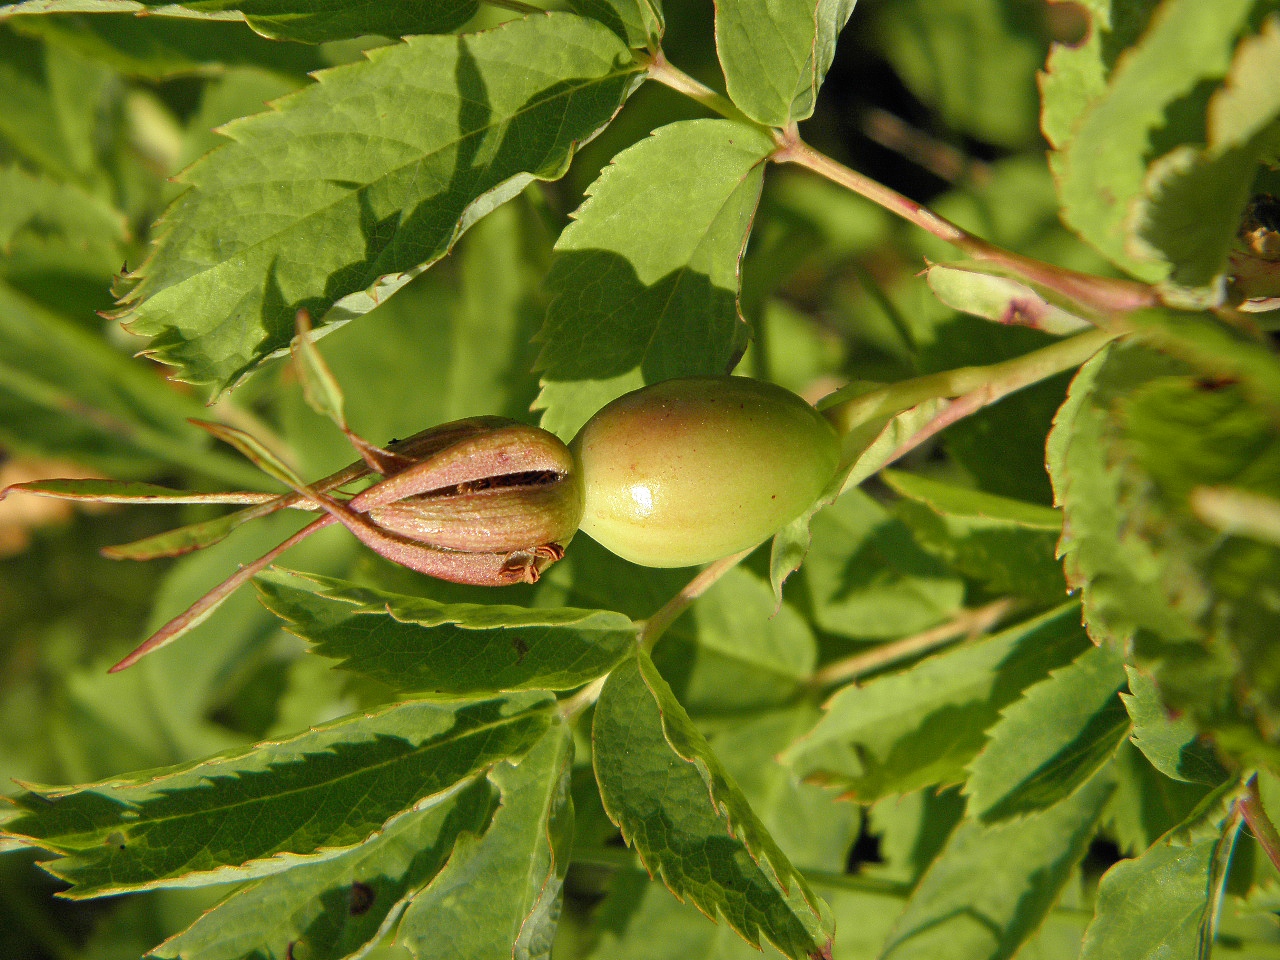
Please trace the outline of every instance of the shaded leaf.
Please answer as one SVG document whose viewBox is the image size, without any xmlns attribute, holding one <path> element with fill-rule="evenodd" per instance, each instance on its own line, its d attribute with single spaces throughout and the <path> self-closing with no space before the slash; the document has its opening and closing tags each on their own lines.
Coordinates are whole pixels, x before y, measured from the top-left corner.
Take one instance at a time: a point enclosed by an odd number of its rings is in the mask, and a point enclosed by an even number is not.
<svg viewBox="0 0 1280 960">
<path fill-rule="evenodd" d="M 276 103 L 274 111 L 235 122 L 223 129 L 234 140 L 182 175 L 189 188 L 164 215 L 157 247 L 136 276 L 120 314 L 136 333 L 154 337 L 151 352 L 190 382 L 229 386 L 290 341 L 296 309 L 307 308 L 321 329 L 362 315 L 446 253 L 466 228 L 535 179 L 561 176 L 577 144 L 605 124 L 636 84 L 637 71 L 619 40 L 602 25 L 564 13 L 516 21 L 467 38 L 419 37 L 370 51 L 368 60 L 320 73 L 317 83 Z"/>
<path fill-rule="evenodd" d="M 1011 148 L 1023 145 L 1036 135 L 1037 101 L 1034 80 L 1036 69 L 1042 65 L 1048 47 L 1037 8 L 1012 0 L 908 0 L 884 8 L 871 27 L 891 64 L 915 96 L 934 108 L 948 127 L 989 143 Z"/>
<path fill-rule="evenodd" d="M 317 654 L 341 660 L 341 668 L 369 676 L 398 689 L 468 693 L 509 689 L 571 689 L 604 674 L 634 646 L 637 628 L 629 618 L 610 611 L 469 604 L 444 604 L 423 598 L 398 595 L 326 578 L 264 574 L 256 581 L 260 597 L 269 610 L 287 621 L 289 630 L 312 643 Z"/>
<path fill-rule="evenodd" d="M 98 16 L 71 14 L 8 17 L 8 25 L 22 34 L 38 37 L 123 74 L 157 80 L 186 75 L 219 75 L 237 67 L 258 67 L 281 74 L 286 72 L 298 76 L 327 65 L 319 50 L 313 46 L 283 45 L 247 32 L 241 23 L 208 19 L 200 20 L 169 16 L 159 9 L 154 16 Z M 4 9 L 0 7 L 0 19 L 4 19 Z M 261 108 L 262 99 L 253 108 Z"/>
<path fill-rule="evenodd" d="M 1116 754 L 1113 769 L 1117 784 L 1104 819 L 1105 828 L 1125 856 L 1136 856 L 1146 850 L 1161 836 L 1178 825 L 1193 812 L 1209 792 L 1209 786 L 1170 779 L 1155 769 L 1130 740 L 1121 744 Z"/>
<path fill-rule="evenodd" d="M 121 778 L 83 787 L 36 788 L 13 799 L 20 812 L 2 826 L 5 832 L 62 854 L 46 868 L 74 885 L 67 895 L 78 898 L 163 886 L 199 885 L 272 875 L 304 862 L 326 860 L 343 848 L 362 843 L 392 819 L 422 800 L 455 789 L 459 782 L 503 758 L 522 753 L 548 728 L 552 699 L 545 694 L 514 694 L 500 699 L 443 703 L 416 701 L 332 723 L 294 738 L 136 778 Z"/>
<path fill-rule="evenodd" d="M 448 864 L 434 880 L 414 897 L 395 930 L 395 942 L 417 960 L 486 960 L 499 956 L 522 960 L 547 960 L 559 915 L 563 882 L 572 842 L 574 812 L 568 789 L 573 742 L 570 726 L 556 722 L 517 764 L 501 763 L 488 776 L 501 790 L 502 802 L 484 835 L 461 837 Z"/>
<path fill-rule="evenodd" d="M 712 745 L 728 773 L 741 789 L 767 830 L 792 862 L 800 868 L 837 873 L 843 872 L 861 817 L 857 805 L 838 801 L 831 792 L 797 780 L 789 768 L 779 763 L 777 755 L 816 720 L 817 709 L 807 704 L 760 715 L 712 738 Z"/>
<path fill-rule="evenodd" d="M 1101 642 L 1130 645 L 1132 661 L 1152 674 L 1166 705 L 1188 714 L 1200 730 L 1214 729 L 1219 747 L 1238 756 L 1272 756 L 1272 747 L 1257 725 L 1280 710 L 1280 663 L 1271 644 L 1280 616 L 1267 586 L 1280 577 L 1280 550 L 1245 537 L 1227 537 L 1198 521 L 1189 498 L 1198 487 L 1226 485 L 1272 497 L 1280 495 L 1280 430 L 1271 412 L 1251 403 L 1246 382 L 1224 381 L 1139 346 L 1120 347 L 1083 367 L 1050 437 L 1049 462 L 1067 521 L 1062 547 L 1069 582 L 1082 586 L 1088 629 Z M 1250 362 L 1264 361 L 1280 372 L 1280 362 L 1263 354 Z"/>
<path fill-rule="evenodd" d="M 1200 740 L 1194 723 L 1188 717 L 1174 717 L 1162 704 L 1155 684 L 1148 675 L 1132 667 L 1126 667 L 1129 681 L 1129 694 L 1122 693 L 1121 697 L 1133 723 L 1132 741 L 1156 769 L 1171 779 L 1191 783 L 1220 784 L 1227 775 L 1209 743 Z"/>
<path fill-rule="evenodd" d="M 921 545 L 953 569 L 983 582 L 991 593 L 1026 596 L 1045 602 L 1060 601 L 1067 591 L 1055 550 L 1062 524 L 1061 513 L 1047 508 L 898 471 L 886 471 L 882 476 L 892 489 L 910 499 L 899 504 L 896 513 L 912 530 Z"/>
<path fill-rule="evenodd" d="M 749 117 L 768 126 L 782 127 L 808 118 L 813 113 L 819 89 L 834 56 L 836 40 L 853 11 L 856 0 L 738 0 L 734 3 L 718 4 L 716 10 L 716 46 L 730 98 Z"/>
<path fill-rule="evenodd" d="M 297 0 L 192 0 L 186 3 L 171 3 L 166 0 L 22 0 L 0 7 L 0 20 L 15 16 L 64 12 L 87 13 L 132 13 L 218 20 L 243 19 L 256 31 L 270 38 L 316 43 L 371 34 L 394 36 L 421 33 L 445 33 L 465 23 L 478 9 L 478 0 L 384 0 L 376 4 L 350 4 L 335 0 L 304 2 Z"/>
<path fill-rule="evenodd" d="M 883 960 L 947 957 L 956 960 L 1007 960 L 1042 925 L 1076 865 L 1084 855 L 1113 784 L 1104 776 L 1096 778 L 1073 796 L 1014 823 L 986 827 L 970 819 L 960 823 L 920 881 L 880 955 Z"/>
<path fill-rule="evenodd" d="M 1227 74 L 1234 45 L 1254 6 L 1256 0 L 1223 0 L 1210 6 L 1195 0 L 1168 0 L 1139 43 L 1130 50 L 1107 79 L 1107 91 L 1086 109 L 1055 160 L 1064 221 L 1115 263 L 1144 280 L 1162 280 L 1169 269 L 1132 254 L 1129 245 L 1130 204 L 1142 195 L 1149 162 L 1161 151 L 1152 147 L 1152 135 L 1158 132 L 1169 148 L 1181 140 L 1199 140 L 1194 119 L 1170 116 L 1170 109 L 1204 82 L 1219 81 Z"/>
<path fill-rule="evenodd" d="M 1050 673 L 1049 677 L 1027 689 L 1022 698 L 1005 709 L 1001 719 L 989 730 L 987 745 L 971 764 L 966 789 L 969 817 L 988 824 L 1053 806 L 1071 796 L 1109 761 L 1130 730 L 1130 720 L 1118 695 L 1125 685 L 1125 673 L 1120 655 L 1106 646 L 1087 649 L 1075 662 Z"/>
<path fill-rule="evenodd" d="M 728 120 L 697 120 L 669 124 L 617 155 L 588 190 L 588 197 L 559 238 L 546 286 L 551 300 L 540 338 L 543 345 L 538 359 L 543 388 L 536 405 L 544 410 L 542 425 L 567 440 L 606 402 L 646 384 L 681 376 L 725 374 L 733 367 L 746 344 L 746 329 L 738 310 L 739 264 L 759 196 L 765 159 L 774 150 L 773 140 L 762 131 Z"/>
<path fill-rule="evenodd" d="M 813 893 L 764 828 L 645 654 L 640 653 L 635 661 L 624 661 L 610 676 L 596 706 L 593 725 L 594 763 L 606 810 L 648 866 L 678 896 L 692 902 L 710 916 L 720 916 L 752 945 L 766 938 L 793 960 L 830 956 L 831 926 L 829 910 Z"/>
<path fill-rule="evenodd" d="M 1087 930 L 1082 960 L 1142 960 L 1173 956 L 1208 960 L 1231 853 L 1240 828 L 1241 817 L 1228 814 L 1218 802 L 1218 815 L 1188 826 L 1189 834 L 1175 830 L 1135 859 L 1119 862 L 1104 875 L 1098 889 L 1094 919 Z"/>
<path fill-rule="evenodd" d="M 280 957 L 303 954 L 316 960 L 344 958 L 375 943 L 389 924 L 394 923 L 417 891 L 439 874 L 452 855 L 461 837 L 482 834 L 498 805 L 498 790 L 482 777 L 442 801 L 405 813 L 365 842 L 331 858 L 241 886 L 185 930 L 149 952 L 149 957 L 183 960 L 238 960 L 253 956 Z"/>
<path fill-rule="evenodd" d="M 815 622 L 826 630 L 850 637 L 884 639 L 902 636 L 933 626 L 958 610 L 963 603 L 963 582 L 917 545 L 907 527 L 865 493 L 851 490 L 812 518 L 813 540 L 806 563 L 806 579 L 812 595 Z"/>
<path fill-rule="evenodd" d="M 71 459 L 115 476 L 142 476 L 166 467 L 189 469 L 238 486 L 261 486 L 261 475 L 237 458 L 209 451 L 207 438 L 181 420 L 182 416 L 208 413 L 198 402 L 175 391 L 156 375 L 111 348 L 104 341 L 0 282 L 0 442 L 8 449 Z"/>
<path fill-rule="evenodd" d="M 644 47 L 658 48 L 665 28 L 661 0 L 571 0 L 570 5 L 577 13 L 597 20 L 607 25 L 633 49 Z"/>
<path fill-rule="evenodd" d="M 724 576 L 691 610 L 692 624 L 686 618 L 693 649 L 667 638 L 654 655 L 656 661 L 692 712 L 758 709 L 787 702 L 810 676 L 817 658 L 817 645 L 811 625 L 792 605 L 778 606 L 770 590 L 761 579 L 739 568 Z"/>
<path fill-rule="evenodd" d="M 781 757 L 798 775 L 838 784 L 862 801 L 871 801 L 890 794 L 905 793 L 930 784 L 959 782 L 967 762 L 981 750 L 986 729 L 998 719 L 1000 709 L 1018 698 L 1024 688 L 1043 678 L 1050 669 L 1072 661 L 1089 644 L 1079 623 L 1079 606 L 1070 604 L 996 635 L 935 655 L 907 669 L 871 680 L 861 687 L 847 687 L 832 697 L 820 722 Z"/>
</svg>

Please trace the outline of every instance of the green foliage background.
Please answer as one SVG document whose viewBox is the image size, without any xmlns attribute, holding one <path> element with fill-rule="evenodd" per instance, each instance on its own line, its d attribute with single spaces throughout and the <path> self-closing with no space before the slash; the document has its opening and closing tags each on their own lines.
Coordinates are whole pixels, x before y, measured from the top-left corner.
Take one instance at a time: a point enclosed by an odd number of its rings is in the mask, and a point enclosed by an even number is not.
<svg viewBox="0 0 1280 960">
<path fill-rule="evenodd" d="M 431 581 L 384 561 L 334 529 L 306 541 L 177 644 L 114 676 L 107 666 L 212 586 L 301 526 L 282 514 L 242 526 L 206 550 L 142 565 L 110 561 L 96 551 L 222 515 L 206 504 L 35 511 L 28 495 L 0 504 L 0 894 L 5 958 L 498 958 L 725 960 L 753 955 L 947 960 L 1280 957 L 1280 878 L 1257 834 L 1280 804 L 1280 383 L 1273 319 L 1280 267 L 1249 254 L 1236 233 L 1251 196 L 1280 193 L 1280 3 L 1267 0 L 771 0 L 575 0 L 532 13 L 464 0 L 380 2 L 28 0 L 0 8 L 0 484 L 61 475 L 143 480 L 189 490 L 275 489 L 258 471 L 186 421 L 213 418 L 257 435 L 304 477 L 322 477 L 353 459 L 347 440 L 305 401 L 286 353 L 299 307 L 311 311 L 356 432 L 378 443 L 465 415 L 496 414 L 541 424 L 567 440 L 605 401 L 656 379 L 733 371 L 775 381 L 808 397 L 884 397 L 881 413 L 847 433 L 843 474 L 815 510 L 716 581 L 647 651 L 634 642 L 697 571 L 639 569 L 580 536 L 538 584 L 494 592 Z M 1016 261 L 973 258 L 774 152 L 795 127 L 814 148 L 909 193 L 996 247 L 1052 266 L 1033 277 Z M 1118 338 L 968 416 L 882 470 L 955 397 L 1001 386 L 1094 325 Z"/>
</svg>

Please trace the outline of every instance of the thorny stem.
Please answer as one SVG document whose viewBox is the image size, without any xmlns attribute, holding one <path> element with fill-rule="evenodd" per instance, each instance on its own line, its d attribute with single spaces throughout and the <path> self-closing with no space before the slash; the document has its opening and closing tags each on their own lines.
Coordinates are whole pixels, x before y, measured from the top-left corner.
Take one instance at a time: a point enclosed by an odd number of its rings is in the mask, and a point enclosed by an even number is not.
<svg viewBox="0 0 1280 960">
<path fill-rule="evenodd" d="M 1257 782 L 1257 775 L 1253 774 L 1247 782 L 1245 795 L 1238 800 L 1238 808 L 1251 832 L 1278 871 L 1280 869 L 1280 834 L 1264 809 Z"/>
<path fill-rule="evenodd" d="M 973 638 L 986 633 L 1006 616 L 1016 605 L 1014 601 L 1006 598 L 963 612 L 948 622 L 908 637 L 832 663 L 814 673 L 808 682 L 810 687 L 819 689 L 851 681 L 899 661 L 928 651 L 960 638 Z"/>
</svg>

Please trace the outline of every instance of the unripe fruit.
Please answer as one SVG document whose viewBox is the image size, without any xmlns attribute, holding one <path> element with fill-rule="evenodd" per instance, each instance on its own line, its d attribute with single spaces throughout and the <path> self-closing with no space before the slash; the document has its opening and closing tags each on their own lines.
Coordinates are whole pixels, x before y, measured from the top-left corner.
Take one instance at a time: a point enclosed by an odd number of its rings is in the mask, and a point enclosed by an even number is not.
<svg viewBox="0 0 1280 960">
<path fill-rule="evenodd" d="M 833 477 L 840 456 L 837 433 L 815 409 L 793 394 L 771 383 L 736 377 L 678 378 L 657 383 L 616 399 L 594 415 L 571 443 L 585 482 L 585 507 L 580 529 L 615 554 L 638 564 L 654 567 L 679 567 L 711 561 L 760 543 L 811 505 Z"/>
</svg>

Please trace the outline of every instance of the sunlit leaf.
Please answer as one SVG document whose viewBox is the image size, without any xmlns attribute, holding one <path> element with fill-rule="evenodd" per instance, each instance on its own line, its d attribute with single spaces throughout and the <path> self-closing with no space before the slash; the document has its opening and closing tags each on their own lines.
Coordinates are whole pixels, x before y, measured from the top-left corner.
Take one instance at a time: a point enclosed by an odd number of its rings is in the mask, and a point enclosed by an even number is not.
<svg viewBox="0 0 1280 960">
<path fill-rule="evenodd" d="M 220 20 L 244 20 L 256 31 L 268 37 L 313 43 L 371 34 L 398 35 L 448 32 L 472 17 L 479 5 L 476 0 L 387 0 L 374 4 L 353 5 L 334 0 L 324 0 L 318 3 L 295 0 L 192 0 L 186 3 L 171 3 L 166 0 L 20 0 L 0 7 L 0 20 L 14 16 L 67 12 L 84 13 L 126 13 Z"/>
<path fill-rule="evenodd" d="M 577 144 L 605 124 L 637 82 L 637 70 L 618 38 L 600 24 L 564 13 L 521 20 L 467 38 L 417 37 L 369 52 L 370 59 L 319 74 L 319 82 L 276 103 L 274 111 L 230 124 L 224 131 L 234 141 L 183 173 L 190 188 L 165 214 L 160 241 L 125 298 L 122 315 L 136 333 L 155 337 L 150 350 L 188 381 L 226 387 L 290 341 L 296 309 L 307 308 L 319 329 L 363 314 L 445 254 L 468 226 L 535 179 L 561 176 Z"/>
<path fill-rule="evenodd" d="M 806 119 L 813 113 L 819 89 L 834 56 L 836 40 L 853 11 L 856 0 L 741 0 L 716 6 L 716 45 L 730 97 L 750 117 L 769 126 L 781 127 Z"/>
<path fill-rule="evenodd" d="M 1053 806 L 1075 793 L 1108 762 L 1130 730 L 1130 721 L 1118 694 L 1127 682 L 1120 655 L 1105 646 L 1087 649 L 1076 661 L 1051 673 L 1049 677 L 1027 689 L 1022 698 L 1005 709 L 1000 721 L 989 730 L 987 744 L 971 764 L 966 789 L 969 817 L 988 824 Z"/>
<path fill-rule="evenodd" d="M 168 770 L 159 775 L 117 779 L 82 787 L 36 788 L 14 799 L 21 813 L 3 825 L 4 831 L 62 855 L 46 868 L 73 884 L 69 896 L 88 897 L 151 887 L 197 885 L 268 876 L 305 862 L 327 860 L 342 849 L 365 841 L 392 819 L 425 799 L 454 791 L 459 783 L 500 759 L 522 753 L 548 728 L 551 700 L 547 694 L 515 694 L 501 699 L 444 703 L 413 701 L 320 727 L 298 737 Z"/>
<path fill-rule="evenodd" d="M 676 376 L 726 374 L 745 348 L 746 330 L 738 311 L 739 263 L 760 192 L 765 159 L 775 146 L 762 131 L 724 119 L 671 123 L 617 156 L 589 189 L 589 197 L 560 236 L 546 286 L 552 299 L 540 338 L 543 390 L 536 404 L 545 410 L 542 424 L 568 441 L 595 411 L 613 398 L 649 383 Z"/>
<path fill-rule="evenodd" d="M 606 673 L 634 645 L 637 628 L 628 617 L 608 611 L 561 608 L 527 608 L 497 604 L 443 604 L 427 599 L 397 595 L 324 578 L 302 578 L 270 573 L 257 579 L 259 593 L 267 607 L 288 622 L 288 629 L 312 643 L 317 654 L 340 660 L 342 668 L 369 676 L 400 689 L 460 693 L 514 689 L 571 689 Z"/>
<path fill-rule="evenodd" d="M 729 779 L 704 738 L 698 733 L 645 654 L 627 661 L 613 671 L 596 706 L 593 729 L 594 763 L 606 809 L 648 866 L 676 895 L 689 900 L 709 915 L 721 917 L 751 944 L 767 938 L 793 960 L 830 956 L 831 922 L 828 908 L 813 893 L 764 828 L 733 781 Z"/>
<path fill-rule="evenodd" d="M 1017 698 L 1025 687 L 1042 679 L 1049 669 L 1072 661 L 1089 643 L 1079 624 L 1079 607 L 1073 603 L 1036 619 L 975 642 L 933 656 L 907 669 L 840 690 L 829 702 L 819 723 L 782 755 L 798 775 L 842 786 L 853 796 L 865 801 L 934 784 L 959 782 L 965 766 L 983 746 L 986 729 L 998 719 L 1000 709 Z"/>
<path fill-rule="evenodd" d="M 256 955 L 281 957 L 302 954 L 317 960 L 337 960 L 375 943 L 387 925 L 395 920 L 418 890 L 434 878 L 453 854 L 460 839 L 483 833 L 499 802 L 498 790 L 482 777 L 440 802 L 404 814 L 366 842 L 332 858 L 244 885 L 203 915 L 192 926 L 149 952 L 149 957 L 179 960 L 238 960 Z"/>
</svg>

